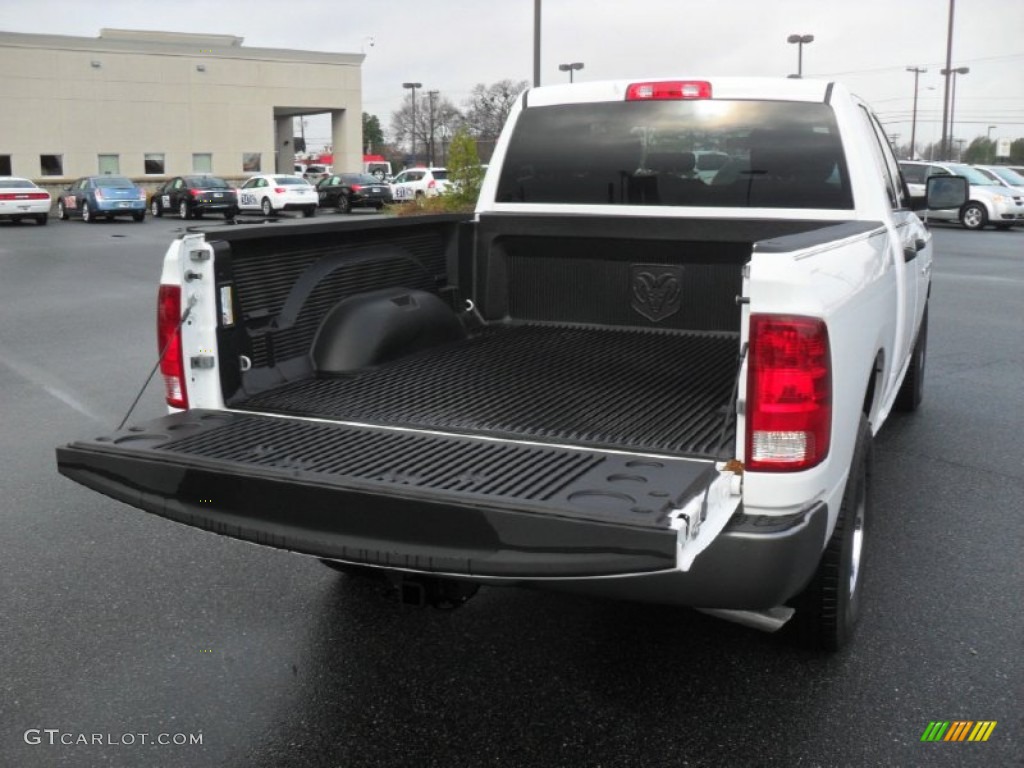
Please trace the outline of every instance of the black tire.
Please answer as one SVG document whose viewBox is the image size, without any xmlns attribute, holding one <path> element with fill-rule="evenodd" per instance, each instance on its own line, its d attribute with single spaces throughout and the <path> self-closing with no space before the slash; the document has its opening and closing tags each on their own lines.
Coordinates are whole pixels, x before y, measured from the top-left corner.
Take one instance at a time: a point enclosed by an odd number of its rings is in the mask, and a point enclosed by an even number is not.
<svg viewBox="0 0 1024 768">
<path fill-rule="evenodd" d="M 69 215 L 67 211 L 63 200 L 59 198 L 57 205 L 57 214 L 59 219 L 63 221 L 67 221 L 69 219 Z"/>
<path fill-rule="evenodd" d="M 153 217 L 162 217 L 163 213 L 162 207 L 157 197 L 154 197 L 151 201 L 151 213 Z"/>
<path fill-rule="evenodd" d="M 237 208 L 226 210 L 223 215 L 225 219 L 228 220 L 234 219 L 238 214 L 239 212 Z"/>
<path fill-rule="evenodd" d="M 306 218 L 311 218 L 316 216 L 317 210 L 317 206 L 309 206 L 303 209 L 303 216 Z"/>
<path fill-rule="evenodd" d="M 98 221 L 98 217 L 94 215 L 90 209 L 87 201 L 83 201 L 81 209 L 81 215 L 84 222 L 89 223 L 95 223 Z"/>
<path fill-rule="evenodd" d="M 981 230 L 988 224 L 988 215 L 984 205 L 976 202 L 969 202 L 962 208 L 960 216 L 960 221 L 965 228 L 972 230 Z"/>
<path fill-rule="evenodd" d="M 863 592 L 865 547 L 871 515 L 872 437 L 866 418 L 862 414 L 846 487 L 833 534 L 826 547 L 817 570 L 806 588 L 791 602 L 796 611 L 786 628 L 791 637 L 802 646 L 818 650 L 837 651 L 851 640 L 859 616 Z"/>
<path fill-rule="evenodd" d="M 261 208 L 262 214 L 266 217 L 270 217 L 274 215 L 274 211 L 273 207 L 269 198 L 263 198 L 261 204 Z"/>
<path fill-rule="evenodd" d="M 894 409 L 903 412 L 912 412 L 917 410 L 923 399 L 923 388 L 927 351 L 928 309 L 926 304 L 917 338 L 912 352 L 910 364 L 894 403 Z"/>
<path fill-rule="evenodd" d="M 346 214 L 351 212 L 352 207 L 351 202 L 348 196 L 344 194 L 339 194 L 336 203 L 337 212 Z"/>
<path fill-rule="evenodd" d="M 48 222 L 48 214 L 44 213 L 45 214 L 40 214 L 36 215 L 35 220 L 37 225 L 41 226 L 45 226 Z"/>
<path fill-rule="evenodd" d="M 138 222 L 143 222 L 145 219 L 145 212 L 143 211 L 132 214 L 133 221 Z"/>
<path fill-rule="evenodd" d="M 179 217 L 184 220 L 191 219 L 193 215 L 190 207 L 185 199 L 181 199 L 179 203 L 178 209 Z"/>
</svg>

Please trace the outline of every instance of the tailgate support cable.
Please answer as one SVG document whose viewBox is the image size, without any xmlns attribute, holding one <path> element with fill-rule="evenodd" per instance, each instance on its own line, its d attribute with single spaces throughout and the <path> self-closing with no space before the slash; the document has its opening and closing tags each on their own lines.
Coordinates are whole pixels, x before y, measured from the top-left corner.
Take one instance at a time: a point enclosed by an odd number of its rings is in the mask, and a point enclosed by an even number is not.
<svg viewBox="0 0 1024 768">
<path fill-rule="evenodd" d="M 747 353 L 749 343 L 744 342 L 738 356 L 737 371 L 730 396 L 726 406 L 726 410 L 721 429 L 718 443 L 714 453 L 715 459 L 727 460 L 731 457 L 722 457 L 722 452 L 726 442 L 728 427 L 736 411 L 738 395 L 739 382 L 745 357 Z M 705 489 L 700 512 L 700 523 L 706 520 L 708 509 L 708 499 L 711 483 L 708 483 Z"/>
<path fill-rule="evenodd" d="M 118 426 L 117 431 L 122 429 L 137 405 L 142 396 L 163 360 L 171 343 L 174 342 L 180 332 L 182 326 L 189 316 L 193 307 L 197 300 L 194 296 L 190 296 L 185 310 L 178 324 L 174 334 L 170 335 L 167 342 L 160 351 L 158 359 L 124 417 Z"/>
</svg>

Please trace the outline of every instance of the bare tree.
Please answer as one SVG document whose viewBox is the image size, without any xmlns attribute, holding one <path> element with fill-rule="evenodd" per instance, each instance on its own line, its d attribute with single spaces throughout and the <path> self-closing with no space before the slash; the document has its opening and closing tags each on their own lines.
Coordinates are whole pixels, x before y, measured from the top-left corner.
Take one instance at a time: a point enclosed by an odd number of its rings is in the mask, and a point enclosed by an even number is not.
<svg viewBox="0 0 1024 768">
<path fill-rule="evenodd" d="M 463 125 L 464 117 L 456 105 L 441 94 L 434 95 L 431 111 L 431 100 L 426 93 L 421 92 L 416 95 L 415 126 L 413 122 L 412 93 L 407 94 L 401 107 L 391 114 L 391 134 L 393 142 L 411 154 L 413 150 L 413 137 L 415 137 L 415 154 L 419 161 L 423 162 L 427 157 L 431 141 L 431 128 L 433 128 L 435 144 L 440 144 L 441 126 L 446 126 L 451 133 L 455 132 Z"/>
<path fill-rule="evenodd" d="M 489 85 L 481 83 L 474 86 L 466 106 L 465 120 L 467 129 L 476 139 L 493 140 L 499 135 L 516 100 L 522 92 L 530 86 L 527 80 L 516 81 L 505 79 Z"/>
</svg>

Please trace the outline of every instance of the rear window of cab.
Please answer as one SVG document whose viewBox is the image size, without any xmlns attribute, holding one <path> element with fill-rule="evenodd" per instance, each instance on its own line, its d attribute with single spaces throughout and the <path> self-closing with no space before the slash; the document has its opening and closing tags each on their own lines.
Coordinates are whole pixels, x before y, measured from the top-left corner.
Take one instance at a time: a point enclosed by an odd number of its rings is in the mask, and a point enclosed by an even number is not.
<svg viewBox="0 0 1024 768">
<path fill-rule="evenodd" d="M 519 203 L 851 209 L 853 202 L 843 149 L 833 111 L 824 103 L 697 99 L 584 103 L 526 108 L 520 115 L 511 138 L 497 189 L 497 202 Z"/>
</svg>

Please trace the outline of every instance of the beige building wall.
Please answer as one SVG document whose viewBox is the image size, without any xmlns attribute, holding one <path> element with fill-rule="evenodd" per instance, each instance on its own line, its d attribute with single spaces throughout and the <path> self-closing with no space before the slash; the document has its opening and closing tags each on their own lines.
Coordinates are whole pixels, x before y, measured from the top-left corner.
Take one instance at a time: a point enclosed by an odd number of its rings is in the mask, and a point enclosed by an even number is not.
<svg viewBox="0 0 1024 768">
<path fill-rule="evenodd" d="M 0 164 L 9 155 L 12 174 L 54 183 L 100 172 L 99 154 L 118 155 L 119 173 L 137 179 L 155 179 L 196 171 L 194 154 L 210 154 L 214 175 L 243 176 L 243 154 L 260 153 L 260 171 L 274 173 L 279 151 L 283 168 L 291 169 L 292 135 L 277 136 L 276 126 L 289 116 L 332 113 L 335 165 L 338 170 L 361 169 L 361 65 L 365 55 L 242 47 L 242 38 L 220 35 L 202 35 L 103 29 L 98 39 L 0 32 L 0 140 Z M 63 162 L 62 176 L 46 176 L 41 166 L 41 155 L 61 155 Z M 145 155 L 164 155 L 164 174 L 146 174 Z"/>
</svg>

